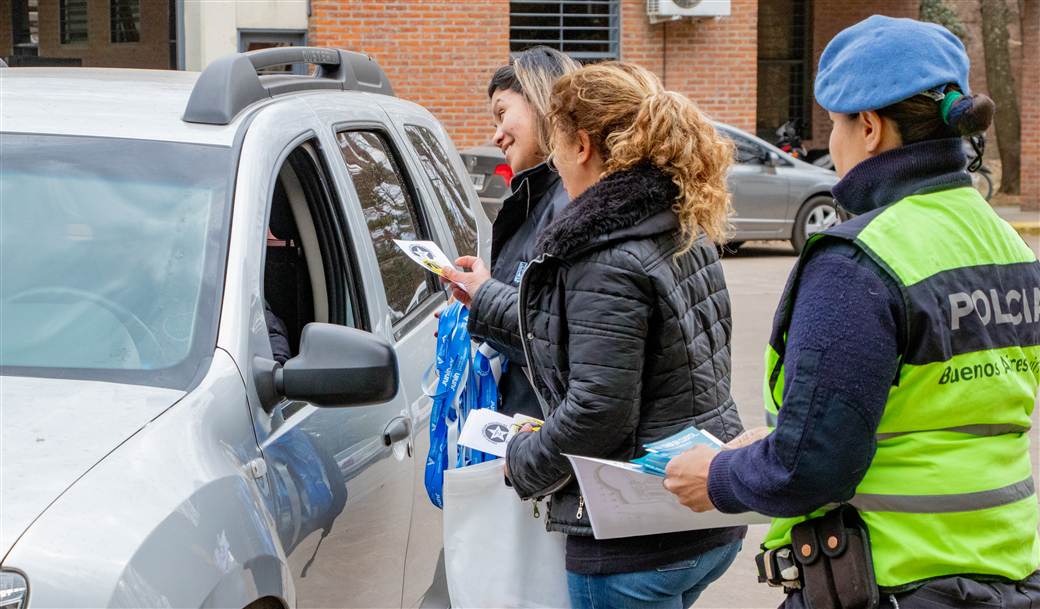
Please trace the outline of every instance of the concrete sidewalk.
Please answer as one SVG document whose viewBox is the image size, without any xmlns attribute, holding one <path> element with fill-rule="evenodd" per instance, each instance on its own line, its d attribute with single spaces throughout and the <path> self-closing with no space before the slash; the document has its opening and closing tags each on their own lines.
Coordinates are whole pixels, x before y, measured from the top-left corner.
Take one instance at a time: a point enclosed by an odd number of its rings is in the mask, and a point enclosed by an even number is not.
<svg viewBox="0 0 1040 609">
<path fill-rule="evenodd" d="M 1023 237 L 1033 237 L 1040 236 L 1040 211 L 1024 211 L 1016 206 L 994 206 L 994 210 L 1004 219 L 1010 223 Z"/>
</svg>

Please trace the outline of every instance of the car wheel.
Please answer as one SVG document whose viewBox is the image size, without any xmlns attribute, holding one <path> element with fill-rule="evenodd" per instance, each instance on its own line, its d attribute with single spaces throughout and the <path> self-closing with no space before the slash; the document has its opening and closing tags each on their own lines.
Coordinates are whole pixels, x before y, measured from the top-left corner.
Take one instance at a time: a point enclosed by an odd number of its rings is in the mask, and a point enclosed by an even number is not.
<svg viewBox="0 0 1040 609">
<path fill-rule="evenodd" d="M 809 237 L 816 233 L 832 227 L 841 222 L 833 198 L 826 196 L 816 196 L 805 202 L 800 209 L 796 217 L 791 241 L 796 253 L 800 253 Z"/>
</svg>

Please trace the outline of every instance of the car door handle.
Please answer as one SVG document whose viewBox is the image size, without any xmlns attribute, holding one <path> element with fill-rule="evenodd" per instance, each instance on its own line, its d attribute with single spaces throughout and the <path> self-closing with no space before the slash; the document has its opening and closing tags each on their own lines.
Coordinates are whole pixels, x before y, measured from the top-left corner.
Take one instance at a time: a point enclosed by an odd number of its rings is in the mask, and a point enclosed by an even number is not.
<svg viewBox="0 0 1040 609">
<path fill-rule="evenodd" d="M 410 423 L 408 418 L 404 417 L 397 417 L 388 424 L 383 433 L 383 441 L 385 446 L 390 446 L 395 443 L 405 440 L 410 439 Z"/>
</svg>

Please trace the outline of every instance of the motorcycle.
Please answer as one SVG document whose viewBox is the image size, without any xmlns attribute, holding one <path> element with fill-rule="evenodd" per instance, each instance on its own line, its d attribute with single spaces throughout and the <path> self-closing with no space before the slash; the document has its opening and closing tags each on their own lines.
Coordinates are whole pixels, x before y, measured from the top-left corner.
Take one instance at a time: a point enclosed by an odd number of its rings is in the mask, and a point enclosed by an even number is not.
<svg viewBox="0 0 1040 609">
<path fill-rule="evenodd" d="M 967 169 L 972 179 L 972 184 L 984 197 L 989 202 L 993 194 L 993 185 L 992 172 L 983 162 L 983 154 L 985 146 L 985 135 L 977 135 L 964 140 L 964 148 L 968 161 Z"/>
<path fill-rule="evenodd" d="M 776 130 L 776 140 L 774 144 L 783 151 L 795 158 L 800 159 L 805 159 L 806 155 L 806 151 L 802 144 L 801 135 L 801 119 L 796 118 L 787 121 Z"/>
</svg>

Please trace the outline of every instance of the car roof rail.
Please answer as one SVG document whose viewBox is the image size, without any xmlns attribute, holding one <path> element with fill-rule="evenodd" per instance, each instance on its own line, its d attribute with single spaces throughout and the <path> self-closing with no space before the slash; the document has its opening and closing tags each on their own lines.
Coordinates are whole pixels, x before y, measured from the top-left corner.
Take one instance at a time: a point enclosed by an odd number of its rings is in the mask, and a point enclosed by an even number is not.
<svg viewBox="0 0 1040 609">
<path fill-rule="evenodd" d="M 318 90 L 364 91 L 394 96 L 387 75 L 373 59 L 361 53 L 329 48 L 303 47 L 276 47 L 225 56 L 214 61 L 201 73 L 192 91 L 182 120 L 193 123 L 227 125 L 246 107 L 260 100 L 282 94 L 299 91 Z M 258 70 L 291 64 L 309 64 L 318 66 L 312 76 L 287 74 L 258 75 Z"/>
</svg>

